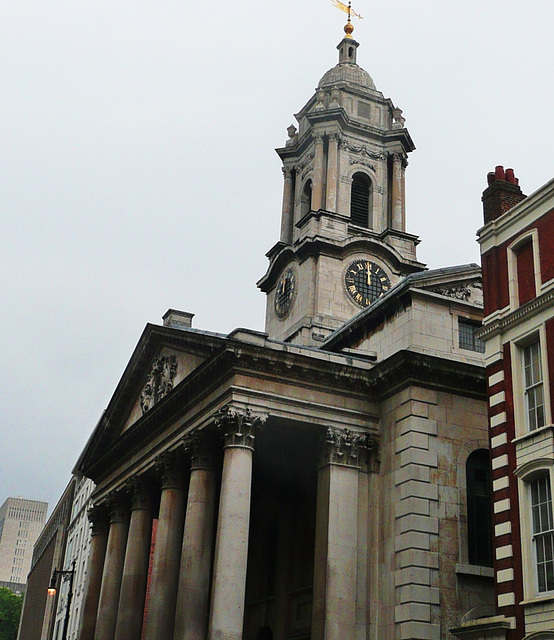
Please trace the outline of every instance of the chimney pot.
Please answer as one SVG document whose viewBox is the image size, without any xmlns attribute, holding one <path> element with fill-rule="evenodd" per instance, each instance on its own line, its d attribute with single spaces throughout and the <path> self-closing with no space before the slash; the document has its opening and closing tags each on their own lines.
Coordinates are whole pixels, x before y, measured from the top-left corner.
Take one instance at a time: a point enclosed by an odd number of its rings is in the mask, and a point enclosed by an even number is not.
<svg viewBox="0 0 554 640">
<path fill-rule="evenodd" d="M 483 205 L 484 222 L 487 224 L 496 219 L 508 211 L 526 197 L 522 192 L 519 186 L 519 181 L 515 176 L 514 170 L 510 168 L 505 171 L 502 165 L 498 165 L 493 174 L 492 172 L 487 175 L 488 186 L 483 193 L 482 199 Z"/>
</svg>

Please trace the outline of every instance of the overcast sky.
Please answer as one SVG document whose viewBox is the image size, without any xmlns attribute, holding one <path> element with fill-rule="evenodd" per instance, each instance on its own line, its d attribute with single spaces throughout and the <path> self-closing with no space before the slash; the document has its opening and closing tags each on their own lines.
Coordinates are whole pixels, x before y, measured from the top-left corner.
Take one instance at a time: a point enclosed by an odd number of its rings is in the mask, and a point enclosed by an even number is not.
<svg viewBox="0 0 554 640">
<path fill-rule="evenodd" d="M 0 217 L 2 276 L 0 283 L 1 397 L 0 502 L 10 495 L 57 502 L 76 460 L 107 403 L 146 323 L 159 323 L 168 307 L 195 312 L 194 327 L 227 333 L 237 326 L 263 329 L 265 300 L 254 284 L 266 271 L 265 253 L 278 240 L 282 181 L 280 162 L 273 148 L 284 145 L 287 127 L 310 96 L 324 72 L 336 64 L 345 16 L 327 0 L 232 1 L 148 0 L 4 0 L 0 4 Z M 407 172 L 407 230 L 420 236 L 419 258 L 432 268 L 479 261 L 475 233 L 482 220 L 480 196 L 496 163 L 514 168 L 525 193 L 531 193 L 552 177 L 553 44 L 554 5 L 551 0 L 397 0 L 390 2 L 360 0 L 353 6 L 365 19 L 355 22 L 359 64 L 371 74 L 378 88 L 402 110 L 415 145 Z"/>
</svg>

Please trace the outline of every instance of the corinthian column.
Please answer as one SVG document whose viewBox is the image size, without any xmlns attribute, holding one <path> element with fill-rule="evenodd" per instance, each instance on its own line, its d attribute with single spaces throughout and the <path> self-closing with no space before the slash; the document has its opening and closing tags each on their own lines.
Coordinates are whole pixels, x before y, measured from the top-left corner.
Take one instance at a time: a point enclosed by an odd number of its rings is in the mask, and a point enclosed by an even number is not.
<svg viewBox="0 0 554 640">
<path fill-rule="evenodd" d="M 86 592 L 82 612 L 81 624 L 78 637 L 79 640 L 94 640 L 99 599 L 102 582 L 102 576 L 107 544 L 108 530 L 107 514 L 102 508 L 92 507 L 87 514 L 92 525 L 90 550 L 88 562 Z"/>
<path fill-rule="evenodd" d="M 338 158 L 339 136 L 336 132 L 329 135 L 329 147 L 327 169 L 327 183 L 326 206 L 326 210 L 336 212 L 337 210 L 337 191 L 338 169 Z"/>
<path fill-rule="evenodd" d="M 402 211 L 400 231 L 406 231 L 406 199 L 405 194 L 406 190 L 405 185 L 405 175 L 406 169 L 408 162 L 404 156 L 401 167 L 401 195 L 402 205 L 401 203 Z"/>
<path fill-rule="evenodd" d="M 215 421 L 224 439 L 224 454 L 214 566 L 209 632 L 208 640 L 242 640 L 246 581 L 252 474 L 252 457 L 256 432 L 265 419 L 253 416 L 249 410 L 239 411 L 229 407 L 219 411 Z"/>
<path fill-rule="evenodd" d="M 215 482 L 211 444 L 201 435 L 194 435 L 186 442 L 186 448 L 191 452 L 191 470 L 182 549 L 174 635 L 174 640 L 206 640 L 208 622 L 207 618 L 208 610 L 210 575 L 212 557 L 215 502 Z"/>
<path fill-rule="evenodd" d="M 365 436 L 353 434 L 347 430 L 328 429 L 325 437 L 322 463 L 318 473 L 314 575 L 312 626 L 312 640 L 342 640 L 356 637 L 357 542 L 359 450 L 366 440 Z"/>
<path fill-rule="evenodd" d="M 149 604 L 146 621 L 145 640 L 172 639 L 173 634 L 183 531 L 184 511 L 184 494 L 182 472 L 175 455 L 161 458 L 162 482 L 157 535 L 152 567 Z"/>
<path fill-rule="evenodd" d="M 323 196 L 324 168 L 324 145 L 322 136 L 315 136 L 315 149 L 314 168 L 313 179 L 312 202 L 312 210 L 316 211 L 324 207 Z"/>
<path fill-rule="evenodd" d="M 292 188 L 293 182 L 291 170 L 287 168 L 283 167 L 284 184 L 283 191 L 282 216 L 281 233 L 281 242 L 288 243 L 292 243 L 292 224 L 293 212 L 292 201 L 293 197 Z"/>
<path fill-rule="evenodd" d="M 403 231 L 403 194 L 404 190 L 403 185 L 403 172 L 402 165 L 403 161 L 401 153 L 394 153 L 393 156 L 392 179 L 392 216 L 391 225 L 393 229 Z"/>
<path fill-rule="evenodd" d="M 144 481 L 136 480 L 131 485 L 132 497 L 130 525 L 121 586 L 118 615 L 115 636 L 115 640 L 140 640 L 141 636 L 148 572 L 152 525 L 151 498 L 150 492 Z"/>
<path fill-rule="evenodd" d="M 129 512 L 127 504 L 123 501 L 122 496 L 117 496 L 111 504 L 110 523 L 105 561 L 104 563 L 95 634 L 95 640 L 114 640 L 120 591 L 129 524 Z"/>
</svg>

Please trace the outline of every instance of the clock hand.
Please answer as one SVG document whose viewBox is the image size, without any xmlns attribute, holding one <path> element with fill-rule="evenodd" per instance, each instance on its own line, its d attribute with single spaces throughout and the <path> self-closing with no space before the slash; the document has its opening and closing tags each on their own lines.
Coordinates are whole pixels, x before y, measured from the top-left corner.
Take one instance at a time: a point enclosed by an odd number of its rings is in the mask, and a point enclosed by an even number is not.
<svg viewBox="0 0 554 640">
<path fill-rule="evenodd" d="M 369 265 L 367 267 L 367 283 L 369 287 L 371 284 L 371 273 Z"/>
</svg>

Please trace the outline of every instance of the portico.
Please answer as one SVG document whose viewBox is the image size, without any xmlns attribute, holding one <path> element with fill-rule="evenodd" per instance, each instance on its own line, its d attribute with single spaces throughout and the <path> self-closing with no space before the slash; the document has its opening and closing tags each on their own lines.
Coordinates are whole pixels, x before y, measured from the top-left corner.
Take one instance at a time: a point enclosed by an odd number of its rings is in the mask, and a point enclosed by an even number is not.
<svg viewBox="0 0 554 640">
<path fill-rule="evenodd" d="M 357 545 L 351 534 L 350 517 L 357 518 L 359 475 L 368 473 L 378 434 L 363 380 L 370 368 L 364 360 L 354 363 L 328 354 L 303 364 L 313 369 L 314 383 L 301 389 L 296 376 L 307 373 L 299 364 L 306 357 L 301 348 L 288 349 L 250 332 L 233 337 L 233 356 L 225 363 L 227 383 L 207 396 L 211 411 L 197 404 L 183 404 L 171 396 L 192 397 L 196 383 L 185 379 L 108 445 L 97 449 L 96 458 L 83 459 L 89 473 L 98 473 L 93 517 L 95 524 L 89 588 L 80 640 L 139 640 L 144 626 L 146 638 L 229 640 L 255 639 L 260 628 L 272 628 L 275 637 L 330 637 L 330 621 L 339 610 L 346 620 L 351 612 L 344 606 L 356 593 Z M 144 345 L 146 353 L 155 341 L 163 353 L 164 343 L 193 340 L 196 346 L 213 347 L 214 338 L 151 326 Z M 262 361 L 274 379 L 261 391 L 250 367 Z M 332 385 L 344 387 L 343 408 L 330 407 Z M 142 436 L 152 445 L 147 454 L 136 455 L 132 440 Z M 176 376 L 185 365 L 186 353 L 175 351 Z M 200 365 L 196 372 L 205 384 L 214 371 Z M 153 519 L 158 520 L 153 556 L 150 560 Z M 144 389 L 138 388 L 134 397 L 144 398 Z M 329 357 L 337 360 L 330 374 Z M 118 399 L 114 397 L 111 406 L 116 414 Z M 256 338 L 258 345 L 241 341 Z M 171 413 L 171 419 L 163 426 L 166 414 Z M 218 338 L 223 347 L 228 339 Z"/>
</svg>

